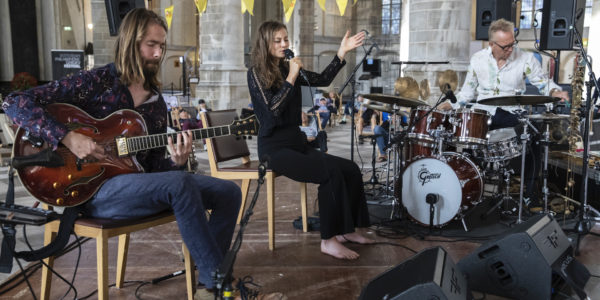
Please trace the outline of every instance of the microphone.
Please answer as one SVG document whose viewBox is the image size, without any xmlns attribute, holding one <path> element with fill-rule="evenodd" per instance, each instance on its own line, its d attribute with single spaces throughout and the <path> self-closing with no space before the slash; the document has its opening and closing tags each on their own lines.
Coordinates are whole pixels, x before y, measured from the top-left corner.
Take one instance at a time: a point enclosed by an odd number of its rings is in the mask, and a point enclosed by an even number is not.
<svg viewBox="0 0 600 300">
<path fill-rule="evenodd" d="M 453 104 L 457 102 L 457 99 L 450 87 L 451 86 L 447 83 L 446 82 L 446 86 L 444 94 L 445 94 L 445 99 L 449 99 Z"/>
<path fill-rule="evenodd" d="M 293 58 L 294 58 L 294 54 L 292 50 L 290 49 L 285 49 L 284 52 L 285 58 L 289 60 Z M 300 69 L 299 72 L 300 74 L 307 83 L 308 84 L 310 84 L 310 82 L 303 69 Z"/>
<path fill-rule="evenodd" d="M 373 38 L 370 34 L 368 30 L 364 29 L 363 29 L 359 31 L 364 32 L 365 32 L 366 40 L 371 40 Z M 378 45 L 374 40 L 373 42 L 373 46 L 378 50 L 380 50 L 379 46 Z"/>
</svg>

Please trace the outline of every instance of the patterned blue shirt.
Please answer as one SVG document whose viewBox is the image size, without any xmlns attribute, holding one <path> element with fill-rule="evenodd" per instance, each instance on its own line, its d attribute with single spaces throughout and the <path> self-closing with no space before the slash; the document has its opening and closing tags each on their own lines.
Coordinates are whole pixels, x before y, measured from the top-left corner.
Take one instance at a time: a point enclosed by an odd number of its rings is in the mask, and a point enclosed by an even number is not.
<svg viewBox="0 0 600 300">
<path fill-rule="evenodd" d="M 53 103 L 67 103 L 77 106 L 93 117 L 99 119 L 103 118 L 120 109 L 129 109 L 137 111 L 145 120 L 149 134 L 165 133 L 167 126 L 167 107 L 160 92 L 154 90 L 158 97 L 153 97 L 155 101 L 149 100 L 135 108 L 133 99 L 126 85 L 122 84 L 114 64 L 110 64 L 88 71 L 82 71 L 75 75 L 51 82 L 25 91 L 12 93 L 8 95 L 2 104 L 2 108 L 15 124 L 29 131 L 32 135 L 40 137 L 55 150 L 59 147 L 60 142 L 68 132 L 67 127 L 56 120 L 44 111 L 44 106 Z M 181 169 L 174 162 L 165 156 L 165 147 L 137 153 L 137 159 L 147 172 L 176 169 Z"/>
</svg>

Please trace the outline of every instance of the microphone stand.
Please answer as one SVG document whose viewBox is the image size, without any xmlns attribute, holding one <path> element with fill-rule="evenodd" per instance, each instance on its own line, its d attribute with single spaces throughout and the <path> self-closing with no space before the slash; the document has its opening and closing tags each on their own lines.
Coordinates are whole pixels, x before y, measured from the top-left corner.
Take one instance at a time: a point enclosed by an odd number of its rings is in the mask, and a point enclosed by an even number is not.
<svg viewBox="0 0 600 300">
<path fill-rule="evenodd" d="M 577 232 L 577 239 L 575 251 L 575 255 L 579 255 L 579 248 L 581 237 L 589 233 L 592 226 L 592 221 L 600 221 L 600 213 L 588 204 L 587 197 L 588 173 L 589 147 L 589 138 L 590 110 L 593 102 L 598 99 L 592 99 L 592 85 L 595 85 L 596 91 L 600 90 L 599 84 L 593 71 L 592 66 L 585 49 L 584 49 L 581 35 L 576 26 L 571 26 L 579 44 L 579 51 L 588 68 L 588 73 L 589 79 L 586 83 L 586 104 L 584 113 L 585 117 L 583 136 L 583 151 L 581 176 L 583 180 L 581 187 L 580 197 L 582 197 L 581 203 L 582 203 L 579 219 L 575 227 L 575 231 Z M 592 211 L 599 217 L 594 217 L 590 216 L 590 211 Z"/>
<path fill-rule="evenodd" d="M 355 67 L 350 75 L 339 91 L 340 96 L 349 83 L 351 83 L 352 89 L 352 96 L 350 101 L 351 113 L 351 156 L 350 160 L 354 161 L 354 137 L 355 123 L 354 116 L 355 118 L 354 104 L 356 93 L 356 87 L 355 89 L 356 82 L 355 77 L 359 67 L 363 64 L 365 60 L 370 54 L 373 48 L 376 47 L 378 48 L 377 43 L 373 42 L 359 63 Z"/>
<path fill-rule="evenodd" d="M 258 168 L 259 175 L 257 188 L 256 189 L 252 200 L 244 215 L 243 219 L 241 220 L 239 229 L 233 245 L 228 251 L 224 257 L 218 269 L 213 274 L 213 278 L 215 285 L 215 299 L 234 299 L 231 283 L 233 280 L 232 274 L 235 261 L 238 252 L 239 252 L 243 238 L 243 234 L 251 215 L 253 214 L 253 209 L 257 201 L 261 185 L 264 183 L 264 177 L 267 171 L 266 162 L 261 162 Z"/>
</svg>

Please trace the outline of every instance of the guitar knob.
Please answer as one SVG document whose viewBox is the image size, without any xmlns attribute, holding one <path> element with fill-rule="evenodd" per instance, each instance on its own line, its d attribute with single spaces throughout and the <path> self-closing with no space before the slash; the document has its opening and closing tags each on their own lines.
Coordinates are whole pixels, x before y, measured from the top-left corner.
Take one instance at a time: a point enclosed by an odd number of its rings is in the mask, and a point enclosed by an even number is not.
<svg viewBox="0 0 600 300">
<path fill-rule="evenodd" d="M 70 195 L 75 198 L 76 197 L 79 195 L 78 191 L 74 190 L 73 192 L 72 190 Z"/>
<path fill-rule="evenodd" d="M 63 205 L 64 203 L 64 199 L 62 198 L 57 198 L 56 201 L 56 205 Z"/>
<path fill-rule="evenodd" d="M 68 174 L 67 177 L 68 180 L 72 180 L 72 174 Z"/>
<path fill-rule="evenodd" d="M 61 184 L 58 182 L 54 182 L 52 185 L 54 189 L 57 189 L 61 187 Z"/>
</svg>

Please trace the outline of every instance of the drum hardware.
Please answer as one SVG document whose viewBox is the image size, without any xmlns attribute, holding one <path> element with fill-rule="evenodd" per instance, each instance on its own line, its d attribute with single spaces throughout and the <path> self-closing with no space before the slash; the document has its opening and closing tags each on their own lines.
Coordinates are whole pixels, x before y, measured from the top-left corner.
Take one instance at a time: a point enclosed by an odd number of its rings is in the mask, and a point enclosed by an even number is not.
<svg viewBox="0 0 600 300">
<path fill-rule="evenodd" d="M 378 137 L 382 137 L 381 133 L 376 135 L 370 135 L 364 136 L 371 139 L 372 151 L 372 164 L 371 162 L 372 168 L 372 175 L 370 179 L 366 182 L 363 184 L 370 184 L 372 188 L 373 190 L 375 186 L 376 185 L 380 185 L 380 183 L 377 177 L 376 170 L 376 156 L 377 158 L 376 149 L 376 140 Z"/>
<path fill-rule="evenodd" d="M 525 178 L 525 170 L 526 148 L 527 142 L 530 136 L 527 130 L 529 126 L 537 135 L 540 132 L 529 122 L 528 118 L 523 114 L 526 112 L 520 109 L 514 110 L 519 116 L 518 120 L 522 124 L 523 128 L 523 132 L 521 135 L 522 150 L 521 169 L 520 190 L 519 195 L 519 205 L 518 218 L 516 223 L 518 224 L 522 223 L 522 210 L 524 201 L 523 197 Z"/>
<path fill-rule="evenodd" d="M 504 184 L 503 188 L 503 192 L 499 195 L 500 199 L 496 203 L 496 204 L 489 209 L 485 214 L 481 215 L 481 218 L 484 219 L 488 216 L 503 204 L 504 204 L 504 209 L 501 214 L 513 214 L 509 207 L 509 201 L 515 201 L 511 195 L 510 197 L 510 191 L 511 175 L 514 174 L 514 170 L 508 168 L 508 161 L 504 161 L 502 162 L 494 162 L 494 164 L 503 164 L 500 168 L 502 172 Z"/>
</svg>

